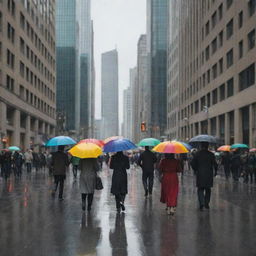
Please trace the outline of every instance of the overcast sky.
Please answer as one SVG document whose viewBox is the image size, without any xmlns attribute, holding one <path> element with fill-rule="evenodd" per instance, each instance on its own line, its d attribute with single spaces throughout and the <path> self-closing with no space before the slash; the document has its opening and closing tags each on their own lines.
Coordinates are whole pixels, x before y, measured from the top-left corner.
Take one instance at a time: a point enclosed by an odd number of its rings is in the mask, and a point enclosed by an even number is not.
<svg viewBox="0 0 256 256">
<path fill-rule="evenodd" d="M 129 84 L 129 69 L 136 66 L 137 58 L 137 43 L 140 35 L 146 33 L 146 0 L 92 0 L 92 18 L 94 22 L 94 32 L 95 40 L 94 44 L 96 76 L 96 118 L 99 118 L 101 113 L 101 97 L 100 93 L 101 89 L 101 53 L 117 48 L 119 55 L 119 115 L 122 121 L 122 95 L 123 89 L 127 88 Z"/>
</svg>

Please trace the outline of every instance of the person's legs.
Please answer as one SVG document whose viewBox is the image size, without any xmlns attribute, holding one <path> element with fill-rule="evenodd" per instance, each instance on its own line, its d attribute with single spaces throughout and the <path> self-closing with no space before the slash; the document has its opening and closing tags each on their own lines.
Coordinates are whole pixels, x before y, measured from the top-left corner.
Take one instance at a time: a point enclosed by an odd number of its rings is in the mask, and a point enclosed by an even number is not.
<svg viewBox="0 0 256 256">
<path fill-rule="evenodd" d="M 77 165 L 73 165 L 73 174 L 75 179 L 77 176 L 77 172 L 78 166 Z"/>
<path fill-rule="evenodd" d="M 145 192 L 145 196 L 149 195 L 148 194 L 148 173 L 145 171 L 143 171 L 142 178 L 142 180 Z"/>
<path fill-rule="evenodd" d="M 200 209 L 203 209 L 205 201 L 204 198 L 204 188 L 202 188 L 198 187 L 198 198 Z"/>
<path fill-rule="evenodd" d="M 82 200 L 82 210 L 85 211 L 86 205 L 86 200 L 87 194 L 83 193 L 81 194 Z"/>
<path fill-rule="evenodd" d="M 150 196 L 151 195 L 153 190 L 154 178 L 154 172 L 153 172 L 149 174 L 148 177 L 149 183 L 148 188 Z"/>
<path fill-rule="evenodd" d="M 209 205 L 211 196 L 211 188 L 205 188 L 205 199 L 204 197 L 205 203 L 205 208 L 209 209 Z"/>
<path fill-rule="evenodd" d="M 229 166 L 224 166 L 225 175 L 226 179 L 228 179 L 230 175 L 230 170 Z"/>
<path fill-rule="evenodd" d="M 116 203 L 116 207 L 117 211 L 120 211 L 121 206 L 120 203 L 121 199 L 119 194 L 116 194 L 115 197 Z"/>
<path fill-rule="evenodd" d="M 63 195 L 64 183 L 64 176 L 61 175 L 60 177 L 60 181 L 58 182 L 60 182 L 59 193 L 59 199 L 63 199 Z"/>
<path fill-rule="evenodd" d="M 93 195 L 93 193 L 89 193 L 91 194 L 88 194 L 88 199 L 87 197 L 88 203 L 88 205 L 87 210 L 90 211 L 91 209 L 92 204 L 93 200 L 94 193 Z"/>
</svg>

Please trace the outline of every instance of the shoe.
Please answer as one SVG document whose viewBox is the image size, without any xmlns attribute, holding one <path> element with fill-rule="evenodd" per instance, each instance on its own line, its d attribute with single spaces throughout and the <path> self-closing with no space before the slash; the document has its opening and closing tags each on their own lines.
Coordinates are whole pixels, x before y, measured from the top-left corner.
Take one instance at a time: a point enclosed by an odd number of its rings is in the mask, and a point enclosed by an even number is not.
<svg viewBox="0 0 256 256">
<path fill-rule="evenodd" d="M 82 205 L 82 209 L 84 212 L 86 207 L 85 206 L 85 202 L 83 200 Z"/>
<path fill-rule="evenodd" d="M 203 211 L 204 206 L 201 205 L 199 208 L 200 211 Z"/>
<path fill-rule="evenodd" d="M 63 201 L 65 199 L 63 197 L 59 197 L 59 201 Z"/>
<path fill-rule="evenodd" d="M 170 207 L 170 213 L 168 214 L 173 215 L 174 215 L 175 211 L 174 212 L 174 207 Z"/>
<path fill-rule="evenodd" d="M 120 204 L 122 211 L 125 211 L 125 207 L 123 203 L 120 203 Z"/>
<path fill-rule="evenodd" d="M 91 206 L 88 206 L 87 211 L 91 211 Z"/>
<path fill-rule="evenodd" d="M 121 209 L 119 208 L 117 208 L 117 213 L 120 213 L 121 211 Z"/>
<path fill-rule="evenodd" d="M 147 197 L 148 195 L 148 189 L 147 191 L 146 189 L 145 194 L 144 196 Z"/>
<path fill-rule="evenodd" d="M 205 209 L 209 210 L 210 206 L 209 208 L 209 204 L 206 204 L 205 207 Z"/>
</svg>

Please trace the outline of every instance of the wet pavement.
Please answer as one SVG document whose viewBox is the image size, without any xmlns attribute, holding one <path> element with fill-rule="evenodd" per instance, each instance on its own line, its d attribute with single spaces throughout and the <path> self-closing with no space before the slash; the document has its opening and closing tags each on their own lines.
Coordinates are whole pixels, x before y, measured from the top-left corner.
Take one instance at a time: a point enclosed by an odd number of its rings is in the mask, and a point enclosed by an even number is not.
<svg viewBox="0 0 256 256">
<path fill-rule="evenodd" d="M 105 168 L 101 174 L 105 190 L 96 192 L 91 213 L 82 213 L 79 189 L 79 182 L 74 180 L 70 172 L 66 180 L 64 194 L 65 200 L 61 202 L 51 197 L 52 180 L 46 172 L 41 171 L 37 173 L 33 172 L 31 176 L 24 174 L 21 180 L 12 178 L 7 181 L 0 179 L 0 256 L 7 256 L 47 256 L 89 256 L 93 255 L 106 256 L 169 256 L 176 255 L 205 256 L 218 255 L 225 256 L 256 255 L 256 186 L 239 183 L 227 182 L 221 178 L 215 179 L 215 186 L 213 191 L 210 211 L 198 212 L 195 182 L 192 175 L 185 175 L 180 183 L 179 203 L 176 216 L 166 216 L 164 205 L 159 202 L 160 192 L 160 184 L 156 179 L 152 198 L 144 199 L 141 181 L 141 170 L 132 168 L 129 172 L 129 194 L 126 199 L 126 213 L 116 214 L 114 197 L 110 195 L 111 176 L 112 171 Z"/>
</svg>

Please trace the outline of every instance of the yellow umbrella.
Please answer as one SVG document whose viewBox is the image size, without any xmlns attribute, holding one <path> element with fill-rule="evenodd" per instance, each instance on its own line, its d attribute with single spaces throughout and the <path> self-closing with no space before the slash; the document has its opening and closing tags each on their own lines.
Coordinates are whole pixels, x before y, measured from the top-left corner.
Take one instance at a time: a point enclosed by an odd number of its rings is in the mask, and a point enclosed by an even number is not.
<svg viewBox="0 0 256 256">
<path fill-rule="evenodd" d="M 95 158 L 99 157 L 102 153 L 102 149 L 98 146 L 96 144 L 90 143 L 81 143 L 76 145 L 68 151 L 73 156 L 84 159 L 85 158 Z"/>
</svg>

